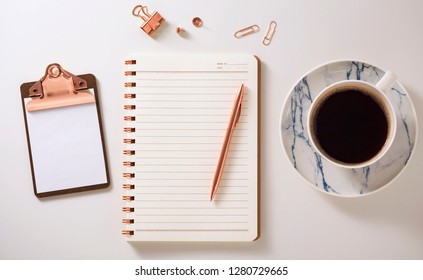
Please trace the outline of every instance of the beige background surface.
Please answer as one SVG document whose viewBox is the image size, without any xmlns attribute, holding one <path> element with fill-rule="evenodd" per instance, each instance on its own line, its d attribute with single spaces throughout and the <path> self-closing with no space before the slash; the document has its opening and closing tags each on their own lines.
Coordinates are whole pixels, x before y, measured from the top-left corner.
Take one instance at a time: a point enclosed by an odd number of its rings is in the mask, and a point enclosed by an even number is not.
<svg viewBox="0 0 423 280">
<path fill-rule="evenodd" d="M 423 151 L 419 140 L 409 165 L 399 178 L 382 191 L 368 197 L 353 199 L 331 197 L 314 190 L 292 167 L 280 146 L 278 126 L 281 106 L 291 87 L 309 70 L 328 61 L 351 58 L 369 62 L 394 72 L 411 95 L 420 118 L 423 111 L 422 56 L 423 42 L 421 35 L 423 2 L 417 0 L 397 1 L 305 1 L 187 1 L 143 1 L 151 10 L 158 10 L 167 21 L 152 40 L 138 28 L 142 21 L 130 14 L 137 1 L 63 1 L 42 0 L 38 1 L 10 1 L 0 9 L 0 35 L 1 39 L 0 66 L 2 93 L 0 118 L 0 259 L 283 259 L 423 259 L 423 204 L 422 173 Z M 128 244 L 121 235 L 122 131 L 123 77 L 125 55 L 138 51 L 149 53 L 249 53 L 258 55 L 262 61 L 262 238 L 252 243 L 152 243 Z M 39 200 L 33 193 L 19 89 L 21 83 L 41 78 L 47 64 L 57 62 L 74 74 L 94 73 L 98 80 L 112 183 L 108 190 L 62 196 Z M 259 24 L 261 32 L 242 39 L 233 38 L 234 31 L 252 24 Z M 275 20 L 278 24 L 274 39 L 268 48 L 261 43 L 270 20 Z M 195 15 L 203 18 L 204 26 L 196 29 L 190 22 Z M 174 31 L 181 24 L 187 31 L 182 38 Z"/>
</svg>

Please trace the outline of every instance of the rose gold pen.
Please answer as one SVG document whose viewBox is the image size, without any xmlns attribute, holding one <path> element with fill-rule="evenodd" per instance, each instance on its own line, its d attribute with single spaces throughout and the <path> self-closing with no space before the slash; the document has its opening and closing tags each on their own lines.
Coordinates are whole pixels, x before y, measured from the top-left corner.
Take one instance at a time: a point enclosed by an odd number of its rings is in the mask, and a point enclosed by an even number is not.
<svg viewBox="0 0 423 280">
<path fill-rule="evenodd" d="M 219 185 L 225 162 L 229 149 L 230 144 L 233 134 L 234 130 L 239 119 L 241 114 L 241 110 L 243 97 L 244 93 L 244 84 L 242 84 L 233 106 L 232 111 L 228 124 L 223 144 L 221 150 L 213 181 L 211 194 L 210 201 L 212 201 L 217 191 Z"/>
</svg>

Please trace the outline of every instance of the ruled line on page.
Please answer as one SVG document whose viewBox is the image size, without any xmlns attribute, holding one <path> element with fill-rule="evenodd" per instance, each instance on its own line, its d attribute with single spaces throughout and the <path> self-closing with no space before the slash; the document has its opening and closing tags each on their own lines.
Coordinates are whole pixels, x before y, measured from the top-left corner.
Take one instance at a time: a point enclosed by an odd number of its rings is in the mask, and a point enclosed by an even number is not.
<svg viewBox="0 0 423 280">
<path fill-rule="evenodd" d="M 236 231 L 241 232 L 245 232 L 249 230 L 247 229 L 135 229 L 135 231 L 140 232 L 148 232 L 146 231 L 157 232 L 167 231 L 176 232 L 232 232 Z"/>
</svg>

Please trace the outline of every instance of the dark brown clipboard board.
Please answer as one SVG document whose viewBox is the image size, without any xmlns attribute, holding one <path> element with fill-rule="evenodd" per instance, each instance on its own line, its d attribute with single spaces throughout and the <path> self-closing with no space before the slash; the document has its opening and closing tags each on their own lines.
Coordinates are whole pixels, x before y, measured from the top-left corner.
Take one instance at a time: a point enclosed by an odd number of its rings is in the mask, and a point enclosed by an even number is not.
<svg viewBox="0 0 423 280">
<path fill-rule="evenodd" d="M 29 132 L 28 123 L 25 110 L 25 98 L 29 98 L 29 89 L 36 83 L 35 81 L 31 82 L 23 83 L 20 88 L 21 92 L 21 100 L 23 111 L 29 156 L 30 161 L 32 178 L 33 184 L 33 190 L 35 195 L 39 198 L 47 197 L 66 194 L 86 191 L 107 188 L 110 184 L 110 179 L 107 156 L 106 154 L 104 132 L 102 124 L 101 112 L 100 107 L 99 100 L 100 98 L 98 92 L 96 80 L 95 76 L 92 74 L 85 74 L 81 75 L 76 76 L 83 79 L 87 82 L 87 88 L 93 88 L 95 95 L 95 99 L 98 121 L 102 146 L 102 148 L 105 166 L 106 182 L 93 185 L 76 186 L 60 190 L 45 192 L 39 192 L 37 189 L 35 174 L 34 169 L 34 163 L 32 153 L 30 137 Z"/>
</svg>

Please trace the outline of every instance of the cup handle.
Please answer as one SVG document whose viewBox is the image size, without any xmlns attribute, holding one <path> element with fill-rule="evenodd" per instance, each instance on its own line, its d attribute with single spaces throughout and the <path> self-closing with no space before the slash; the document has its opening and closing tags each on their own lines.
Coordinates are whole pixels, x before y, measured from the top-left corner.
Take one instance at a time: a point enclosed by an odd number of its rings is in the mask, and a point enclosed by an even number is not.
<svg viewBox="0 0 423 280">
<path fill-rule="evenodd" d="M 389 71 L 388 70 L 385 74 L 379 81 L 376 85 L 376 89 L 377 88 L 383 92 L 387 92 L 388 90 L 396 80 L 396 75 Z"/>
</svg>

